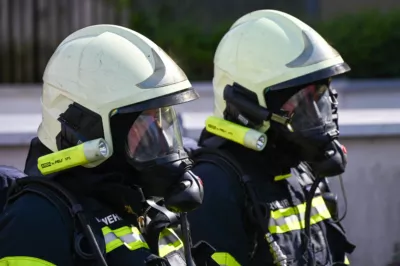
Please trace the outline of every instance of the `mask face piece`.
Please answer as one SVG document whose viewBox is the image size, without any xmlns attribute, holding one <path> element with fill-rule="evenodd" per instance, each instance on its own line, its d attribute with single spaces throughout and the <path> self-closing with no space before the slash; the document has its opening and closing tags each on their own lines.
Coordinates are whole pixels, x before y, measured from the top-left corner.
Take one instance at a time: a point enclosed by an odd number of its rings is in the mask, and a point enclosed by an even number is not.
<svg viewBox="0 0 400 266">
<path fill-rule="evenodd" d="M 321 127 L 323 127 L 332 123 L 332 112 L 329 91 L 328 87 L 325 85 L 310 85 L 303 89 L 302 89 L 295 94 L 283 105 L 281 109 L 290 119 L 289 126 L 292 132 L 298 132 L 305 131 Z"/>
<path fill-rule="evenodd" d="M 171 186 L 179 179 L 186 169 L 187 155 L 184 150 L 178 119 L 173 107 L 163 107 L 154 109 L 146 110 L 140 113 L 130 127 L 126 136 L 125 147 L 127 162 L 134 167 L 139 173 L 139 184 L 143 189 L 146 195 L 163 197 Z"/>
<path fill-rule="evenodd" d="M 332 105 L 334 101 L 332 94 L 327 84 L 311 84 L 299 90 L 294 94 L 283 104 L 279 113 L 289 119 L 286 125 L 278 125 L 283 136 L 286 140 L 294 144 L 299 150 L 297 152 L 299 159 L 313 164 L 320 175 L 329 176 L 339 174 L 343 172 L 347 162 L 345 153 L 343 154 L 340 143 L 337 140 L 338 134 L 338 130 L 333 118 Z M 327 160 L 331 161 L 328 164 Z"/>
<path fill-rule="evenodd" d="M 126 140 L 126 149 L 129 160 L 137 164 L 143 163 L 158 159 L 183 150 L 182 138 L 175 110 L 174 110 L 172 106 L 144 111 L 141 113 L 130 128 Z"/>
<path fill-rule="evenodd" d="M 112 135 L 115 161 L 124 162 L 128 169 L 124 179 L 142 188 L 146 197 L 163 197 L 168 204 L 168 208 L 175 211 L 186 211 L 194 208 L 202 202 L 203 190 L 201 180 L 196 176 L 188 174 L 192 163 L 183 147 L 180 124 L 173 106 L 185 102 L 199 98 L 197 94 L 193 89 L 183 91 L 131 105 L 125 106 L 110 111 L 110 125 Z M 116 163 L 109 166 L 115 167 Z"/>
</svg>

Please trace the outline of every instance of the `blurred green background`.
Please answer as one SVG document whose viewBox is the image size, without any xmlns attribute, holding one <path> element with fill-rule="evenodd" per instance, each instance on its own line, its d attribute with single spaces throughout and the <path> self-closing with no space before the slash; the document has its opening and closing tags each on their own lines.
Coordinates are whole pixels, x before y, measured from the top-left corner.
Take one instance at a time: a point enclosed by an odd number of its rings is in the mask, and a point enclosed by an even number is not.
<svg viewBox="0 0 400 266">
<path fill-rule="evenodd" d="M 352 69 L 345 77 L 354 78 L 391 78 L 400 77 L 400 10 L 382 13 L 371 10 L 349 15 L 344 15 L 324 21 L 312 21 L 308 23 L 321 34 L 342 56 Z M 177 60 L 192 80 L 210 80 L 213 72 L 213 55 L 219 42 L 234 20 L 224 21 L 207 30 L 200 27 L 195 23 L 166 23 L 171 20 L 163 12 L 156 20 L 152 20 L 139 13 L 132 17 L 131 28 L 144 33 L 168 52 Z"/>
<path fill-rule="evenodd" d="M 231 24 L 239 17 L 251 11 L 259 9 L 278 9 L 294 15 L 310 24 L 335 47 L 352 68 L 346 77 L 353 78 L 400 78 L 399 58 L 400 22 L 400 2 L 394 5 L 391 0 L 376 1 L 372 0 L 344 0 L 330 1 L 308 0 L 233 0 L 229 1 L 219 0 L 190 1 L 172 0 L 165 1 L 145 0 L 0 0 L 0 83 L 39 83 L 46 63 L 59 43 L 69 34 L 78 29 L 92 24 L 109 23 L 127 26 L 147 36 L 160 46 L 176 60 L 192 81 L 211 80 L 213 71 L 213 55 L 220 40 Z"/>
</svg>

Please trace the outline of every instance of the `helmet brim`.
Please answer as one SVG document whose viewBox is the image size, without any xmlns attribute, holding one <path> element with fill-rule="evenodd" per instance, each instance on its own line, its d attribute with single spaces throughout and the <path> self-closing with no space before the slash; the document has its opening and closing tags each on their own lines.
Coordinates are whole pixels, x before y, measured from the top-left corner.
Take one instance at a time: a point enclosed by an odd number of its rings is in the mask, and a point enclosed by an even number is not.
<svg viewBox="0 0 400 266">
<path fill-rule="evenodd" d="M 285 81 L 281 83 L 270 86 L 266 88 L 268 91 L 273 90 L 279 90 L 283 89 L 290 88 L 307 84 L 317 81 L 325 79 L 345 73 L 351 70 L 351 69 L 347 63 L 344 62 L 327 68 L 322 69 L 318 71 L 311 73 L 289 80 Z"/>
<path fill-rule="evenodd" d="M 155 98 L 142 102 L 127 106 L 118 108 L 118 114 L 142 112 L 141 111 L 153 109 L 176 105 L 192 101 L 198 99 L 199 97 L 198 93 L 192 88 L 188 88 L 188 89 L 170 94 Z"/>
</svg>

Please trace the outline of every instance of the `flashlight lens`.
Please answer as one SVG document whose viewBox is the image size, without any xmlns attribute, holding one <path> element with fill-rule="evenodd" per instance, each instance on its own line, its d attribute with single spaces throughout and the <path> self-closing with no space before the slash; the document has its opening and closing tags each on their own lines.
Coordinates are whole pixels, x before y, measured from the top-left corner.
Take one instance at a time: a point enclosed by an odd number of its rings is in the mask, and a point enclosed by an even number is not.
<svg viewBox="0 0 400 266">
<path fill-rule="evenodd" d="M 261 150 L 264 146 L 265 144 L 266 139 L 264 138 L 266 137 L 262 136 L 257 140 L 257 145 L 256 143 L 257 148 Z"/>
<path fill-rule="evenodd" d="M 105 142 L 104 141 L 100 141 L 99 144 L 99 148 L 100 154 L 104 157 L 106 157 L 108 154 L 108 148 Z"/>
</svg>

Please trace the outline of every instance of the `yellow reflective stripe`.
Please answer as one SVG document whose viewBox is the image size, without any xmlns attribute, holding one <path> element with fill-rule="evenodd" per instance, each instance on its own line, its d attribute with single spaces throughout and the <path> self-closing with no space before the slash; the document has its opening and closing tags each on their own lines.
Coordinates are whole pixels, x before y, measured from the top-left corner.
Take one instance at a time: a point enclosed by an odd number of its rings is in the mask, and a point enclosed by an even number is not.
<svg viewBox="0 0 400 266">
<path fill-rule="evenodd" d="M 216 252 L 212 255 L 212 259 L 220 265 L 223 266 L 240 266 L 240 264 L 236 261 L 234 257 L 232 257 L 229 253 L 223 252 Z"/>
<path fill-rule="evenodd" d="M 305 222 L 303 218 L 300 222 L 296 216 L 295 220 L 282 225 L 275 225 L 269 226 L 269 229 L 271 233 L 276 233 L 274 234 L 289 232 L 287 231 L 299 230 L 305 228 Z M 325 212 L 316 214 L 312 216 L 311 217 L 310 221 L 310 225 L 315 224 L 326 219 L 330 219 L 330 214 L 328 210 Z"/>
<path fill-rule="evenodd" d="M 305 227 L 305 211 L 306 205 L 304 202 L 303 204 L 293 207 L 271 211 L 271 218 L 269 228 L 270 232 L 275 234 L 289 232 L 287 231 L 299 230 Z M 322 197 L 320 196 L 313 199 L 312 204 L 311 214 L 310 221 L 310 225 L 315 224 L 331 217 L 329 210 L 328 210 Z"/>
<path fill-rule="evenodd" d="M 113 230 L 111 229 L 107 226 L 106 226 L 102 228 L 102 231 L 104 235 L 108 233 L 112 232 L 118 236 L 119 237 L 128 234 L 132 233 L 140 235 L 141 234 L 137 227 L 133 227 L 123 226 L 123 227 L 116 229 Z"/>
<path fill-rule="evenodd" d="M 159 238 L 159 239 L 163 239 L 163 238 L 167 237 L 172 234 L 176 234 L 175 233 L 172 229 L 168 228 L 163 229 L 160 233 Z"/>
<path fill-rule="evenodd" d="M 159 255 L 160 257 L 164 257 L 170 253 L 176 251 L 181 250 L 179 249 L 183 248 L 183 243 L 180 239 L 172 229 L 166 228 L 160 233 L 159 240 Z"/>
<path fill-rule="evenodd" d="M 349 265 L 350 265 L 350 262 L 347 256 L 348 255 L 345 255 L 344 264 Z"/>
<path fill-rule="evenodd" d="M 7 257 L 0 259 L 0 266 L 55 266 L 55 264 L 53 264 L 47 261 L 37 258 L 24 256 L 9 256 L 11 257 Z"/>
<path fill-rule="evenodd" d="M 305 213 L 306 205 L 306 203 L 304 203 L 294 207 L 290 207 L 276 210 L 277 211 L 271 211 L 271 218 L 276 219 L 278 219 L 282 217 L 285 217 L 293 215 L 300 213 Z M 322 197 L 320 196 L 316 197 L 312 200 L 312 207 L 316 207 L 317 208 L 321 206 L 323 207 L 326 206 L 324 201 Z"/>
<path fill-rule="evenodd" d="M 140 232 L 136 227 L 132 227 L 124 226 L 120 228 L 112 230 L 107 225 L 101 229 L 103 233 L 106 246 L 106 252 L 108 253 L 121 246 L 124 245 L 130 250 L 135 250 L 141 248 L 145 248 L 149 249 L 149 248 L 143 237 Z"/>
<path fill-rule="evenodd" d="M 274 181 L 278 181 L 286 179 L 291 177 L 291 173 L 288 174 L 275 176 L 274 179 Z"/>
<path fill-rule="evenodd" d="M 108 253 L 121 246 L 125 244 L 119 239 L 116 239 L 111 241 L 107 243 L 106 244 L 106 253 Z"/>
</svg>

